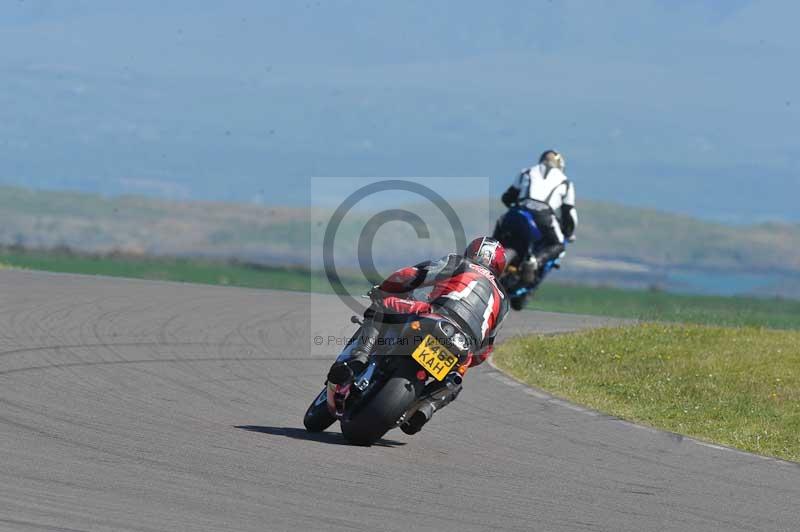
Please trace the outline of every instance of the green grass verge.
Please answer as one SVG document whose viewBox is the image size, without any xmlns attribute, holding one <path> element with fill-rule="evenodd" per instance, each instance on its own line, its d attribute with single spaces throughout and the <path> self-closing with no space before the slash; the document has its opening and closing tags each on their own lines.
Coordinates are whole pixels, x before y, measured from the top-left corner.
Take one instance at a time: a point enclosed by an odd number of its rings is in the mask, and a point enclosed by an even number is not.
<svg viewBox="0 0 800 532">
<path fill-rule="evenodd" d="M 498 348 L 494 360 L 499 367 L 523 381 L 568 399 L 628 420 L 761 454 L 800 462 L 800 332 L 750 328 L 733 328 L 658 323 L 604 329 L 561 335 L 524 337 L 508 341 Z"/>
<path fill-rule="evenodd" d="M 763 326 L 773 328 L 800 328 L 800 301 L 787 299 L 688 295 L 674 294 L 659 291 L 629 290 L 613 288 L 550 284 L 545 282 L 528 305 L 531 309 L 640 319 L 644 321 L 671 321 L 726 326 Z"/>
<path fill-rule="evenodd" d="M 322 292 L 332 292 L 330 285 L 322 273 L 294 268 L 270 267 L 226 261 L 191 258 L 172 258 L 131 255 L 96 255 L 77 253 L 66 250 L 31 250 L 0 248 L 0 266 L 45 271 L 169 281 L 268 289 Z M 343 281 L 348 288 L 364 291 L 370 287 L 346 277 Z"/>
<path fill-rule="evenodd" d="M 621 289 L 545 283 L 528 306 L 538 310 L 634 318 L 642 320 L 686 322 L 730 326 L 761 326 L 773 328 L 800 329 L 800 301 L 792 300 L 677 295 L 663 292 L 626 290 Z M 268 267 L 227 261 L 190 258 L 164 258 L 133 255 L 93 255 L 71 252 L 67 250 L 30 250 L 14 248 L 0 248 L 0 266 L 23 268 L 47 271 L 248 287 L 308 291 L 329 293 L 333 291 L 323 273 L 295 268 Z M 354 276 L 344 276 L 343 282 L 351 293 L 364 293 L 369 287 L 367 283 Z"/>
</svg>

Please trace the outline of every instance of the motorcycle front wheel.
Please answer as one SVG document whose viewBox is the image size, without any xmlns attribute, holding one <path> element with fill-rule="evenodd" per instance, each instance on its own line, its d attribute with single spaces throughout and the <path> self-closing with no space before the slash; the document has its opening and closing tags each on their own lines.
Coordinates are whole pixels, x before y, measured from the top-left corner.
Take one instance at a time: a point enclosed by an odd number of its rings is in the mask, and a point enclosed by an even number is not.
<svg viewBox="0 0 800 532">
<path fill-rule="evenodd" d="M 322 392 L 318 395 L 308 408 L 306 412 L 303 420 L 305 428 L 310 432 L 322 432 L 332 425 L 336 421 L 336 417 L 330 413 L 327 403 L 327 389 L 323 388 Z"/>
</svg>

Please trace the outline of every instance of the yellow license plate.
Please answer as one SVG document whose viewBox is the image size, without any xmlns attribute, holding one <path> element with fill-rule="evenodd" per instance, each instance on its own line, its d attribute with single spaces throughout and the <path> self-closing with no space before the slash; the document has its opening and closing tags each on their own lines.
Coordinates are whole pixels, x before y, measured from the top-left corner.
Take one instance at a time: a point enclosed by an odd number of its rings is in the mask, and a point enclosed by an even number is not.
<svg viewBox="0 0 800 532">
<path fill-rule="evenodd" d="M 422 341 L 412 354 L 412 358 L 418 362 L 421 366 L 427 370 L 429 374 L 439 381 L 443 380 L 445 377 L 458 362 L 458 358 L 441 345 L 436 338 L 429 334 Z"/>
</svg>

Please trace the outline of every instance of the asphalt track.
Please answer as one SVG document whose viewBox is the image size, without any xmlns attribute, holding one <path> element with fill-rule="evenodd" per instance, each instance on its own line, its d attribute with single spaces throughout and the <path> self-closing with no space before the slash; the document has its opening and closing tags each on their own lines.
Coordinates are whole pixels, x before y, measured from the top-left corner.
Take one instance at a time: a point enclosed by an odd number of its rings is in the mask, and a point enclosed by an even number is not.
<svg viewBox="0 0 800 532">
<path fill-rule="evenodd" d="M 464 394 L 414 438 L 393 430 L 380 445 L 366 448 L 347 447 L 337 430 L 320 435 L 305 434 L 301 421 L 305 407 L 319 389 L 328 363 L 312 337 L 350 333 L 349 313 L 335 298 L 302 294 L 9 271 L 0 271 L 0 530 L 41 531 L 421 530 L 676 531 L 800 530 L 800 466 L 711 447 L 583 410 L 515 383 L 488 366 L 469 373 Z M 514 314 L 505 335 L 531 330 L 560 331 L 603 324 L 603 319 L 539 313 Z"/>
</svg>

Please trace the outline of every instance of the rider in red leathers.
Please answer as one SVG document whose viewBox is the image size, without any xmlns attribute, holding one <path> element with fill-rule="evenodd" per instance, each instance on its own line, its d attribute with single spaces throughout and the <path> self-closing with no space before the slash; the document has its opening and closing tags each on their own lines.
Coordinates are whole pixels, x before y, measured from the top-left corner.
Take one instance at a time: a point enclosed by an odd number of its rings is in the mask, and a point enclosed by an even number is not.
<svg viewBox="0 0 800 532">
<path fill-rule="evenodd" d="M 497 279 L 506 266 L 505 250 L 497 240 L 486 236 L 472 241 L 463 255 L 451 254 L 435 261 L 428 261 L 399 270 L 388 277 L 372 293 L 374 304 L 365 314 L 364 324 L 349 358 L 335 362 L 328 375 L 329 383 L 340 384 L 351 382 L 354 376 L 362 371 L 381 333 L 381 325 L 392 314 L 414 314 L 436 312 L 450 319 L 470 338 L 472 346 L 469 367 L 477 366 L 486 360 L 492 352 L 496 334 L 509 308 L 505 293 Z M 418 432 L 435 411 L 455 399 L 460 391 L 460 386 L 444 400 L 423 406 L 400 428 L 411 434 Z M 401 297 L 417 289 L 433 286 L 425 302 Z"/>
</svg>

